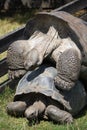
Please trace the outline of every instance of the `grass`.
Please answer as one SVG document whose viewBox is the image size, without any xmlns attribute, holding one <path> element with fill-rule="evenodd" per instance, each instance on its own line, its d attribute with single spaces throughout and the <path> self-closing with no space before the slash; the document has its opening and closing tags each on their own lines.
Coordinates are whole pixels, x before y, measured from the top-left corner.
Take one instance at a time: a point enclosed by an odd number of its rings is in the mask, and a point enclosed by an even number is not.
<svg viewBox="0 0 87 130">
<path fill-rule="evenodd" d="M 14 14 L 9 15 L 5 16 L 5 14 L 2 14 L 0 17 L 0 36 L 4 36 L 3 35 L 8 33 L 8 32 L 12 31 L 25 24 L 29 19 L 29 18 L 35 14 L 35 9 L 34 11 L 30 10 L 29 9 L 26 13 L 24 12 L 17 13 L 17 12 Z"/>
<path fill-rule="evenodd" d="M 43 121 L 40 122 L 40 124 L 31 126 L 29 126 L 28 121 L 24 118 L 16 118 L 9 116 L 6 112 L 6 107 L 8 103 L 12 101 L 15 93 L 15 90 L 10 89 L 9 86 L 7 86 L 4 91 L 0 94 L 0 130 L 87 130 L 87 111 L 86 109 L 81 112 L 83 113 L 80 113 L 79 117 L 75 119 L 73 124 L 67 125 L 69 124 L 63 125 L 53 124 L 53 122 Z M 35 13 L 33 12 L 26 12 L 28 13 L 16 14 L 11 17 L 8 16 L 4 17 L 5 16 L 0 17 L 0 36 L 1 36 L 17 28 L 18 27 L 19 27 L 27 22 L 30 17 Z M 6 57 L 6 52 L 0 55 L 0 59 L 3 59 L 1 58 Z M 6 77 L 3 78 L 5 79 L 0 79 L 2 80 L 0 81 L 5 80 Z"/>
</svg>

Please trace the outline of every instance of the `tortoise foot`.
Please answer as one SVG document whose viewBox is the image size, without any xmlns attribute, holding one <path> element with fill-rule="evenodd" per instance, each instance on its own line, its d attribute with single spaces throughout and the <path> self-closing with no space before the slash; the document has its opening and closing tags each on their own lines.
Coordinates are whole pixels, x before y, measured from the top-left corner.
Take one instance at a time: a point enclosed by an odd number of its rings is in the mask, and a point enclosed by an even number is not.
<svg viewBox="0 0 87 130">
<path fill-rule="evenodd" d="M 14 117 L 19 116 L 23 116 L 24 112 L 25 111 L 27 106 L 25 102 L 19 101 L 15 101 L 17 102 L 12 102 L 8 104 L 6 109 L 8 114 L 12 116 L 16 116 Z"/>
</svg>

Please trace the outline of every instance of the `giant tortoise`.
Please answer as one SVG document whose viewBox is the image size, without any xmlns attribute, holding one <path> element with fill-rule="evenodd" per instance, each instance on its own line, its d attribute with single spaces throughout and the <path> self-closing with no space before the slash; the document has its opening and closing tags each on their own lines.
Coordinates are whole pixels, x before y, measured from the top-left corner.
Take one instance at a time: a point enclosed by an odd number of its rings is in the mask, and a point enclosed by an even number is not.
<svg viewBox="0 0 87 130">
<path fill-rule="evenodd" d="M 56 69 L 53 67 L 45 65 L 41 65 L 38 69 L 38 67 L 33 71 L 28 71 L 20 81 L 19 81 L 14 98 L 14 102 L 9 103 L 7 106 L 7 113 L 13 116 L 20 116 L 25 115 L 25 116 L 30 122 L 34 121 L 38 122 L 37 121 L 42 118 L 55 121 L 55 122 L 66 123 L 72 123 L 73 121 L 73 116 L 77 115 L 82 109 L 86 104 L 87 95 L 84 88 L 83 84 L 79 81 L 76 82 L 75 86 L 68 91 L 63 90 L 63 91 L 57 89 L 55 85 L 54 84 L 54 80 L 53 80 L 57 74 L 57 69 Z"/>
<path fill-rule="evenodd" d="M 20 40 L 16 41 L 9 46 L 8 50 L 7 59 L 9 71 L 9 77 L 11 78 L 20 77 L 20 76 L 25 74 L 28 70 L 31 70 L 43 63 L 44 59 L 50 59 L 50 63 L 52 63 L 51 66 L 54 62 L 56 69 L 57 67 L 58 72 L 57 76 L 55 78 L 55 83 L 57 87 L 63 89 L 68 90 L 72 88 L 75 84 L 79 77 L 82 65 L 86 67 L 87 65 L 87 27 L 84 22 L 84 21 L 71 15 L 68 13 L 61 11 L 57 12 L 45 13 L 45 12 L 37 14 L 36 16 L 27 23 L 24 32 L 24 40 Z"/>
</svg>

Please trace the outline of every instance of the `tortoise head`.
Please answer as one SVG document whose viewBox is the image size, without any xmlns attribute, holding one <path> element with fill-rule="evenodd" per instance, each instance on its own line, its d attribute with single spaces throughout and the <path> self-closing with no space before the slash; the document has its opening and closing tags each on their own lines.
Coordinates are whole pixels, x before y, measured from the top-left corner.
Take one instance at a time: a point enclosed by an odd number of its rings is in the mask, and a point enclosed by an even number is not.
<svg viewBox="0 0 87 130">
<path fill-rule="evenodd" d="M 30 121 L 37 120 L 38 115 L 38 111 L 33 105 L 29 107 L 28 107 L 25 112 L 25 117 Z"/>
<path fill-rule="evenodd" d="M 32 105 L 27 108 L 25 112 L 25 116 L 29 121 L 33 121 L 37 122 L 39 117 L 43 116 L 44 112 L 46 108 L 46 104 L 45 103 L 43 99 L 42 101 L 43 97 L 41 100 L 37 100 L 36 98 L 36 100 Z M 39 96 L 38 98 L 40 98 Z"/>
</svg>

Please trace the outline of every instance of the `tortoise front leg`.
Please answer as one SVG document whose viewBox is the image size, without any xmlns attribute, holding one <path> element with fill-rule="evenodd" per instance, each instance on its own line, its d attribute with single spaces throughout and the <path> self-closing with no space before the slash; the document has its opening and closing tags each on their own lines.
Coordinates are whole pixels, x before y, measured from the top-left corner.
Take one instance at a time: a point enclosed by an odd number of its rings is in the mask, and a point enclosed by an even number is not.
<svg viewBox="0 0 87 130">
<path fill-rule="evenodd" d="M 71 114 L 65 111 L 60 109 L 57 107 L 53 105 L 49 105 L 46 109 L 45 113 L 48 118 L 56 122 L 65 123 L 73 123 L 73 118 Z"/>
<path fill-rule="evenodd" d="M 10 102 L 7 106 L 6 110 L 9 115 L 16 116 L 23 116 L 24 112 L 25 111 L 27 106 L 26 102 L 22 101 L 17 101 L 13 102 Z"/>
<path fill-rule="evenodd" d="M 58 75 L 55 77 L 55 84 L 58 88 L 68 90 L 72 88 L 75 84 L 75 83 L 78 79 L 80 71 L 81 65 L 81 59 L 79 58 L 79 54 L 77 50 L 73 48 L 69 48 L 71 49 L 67 49 L 61 54 L 60 55 L 56 64 L 56 67 L 58 71 Z"/>
</svg>

